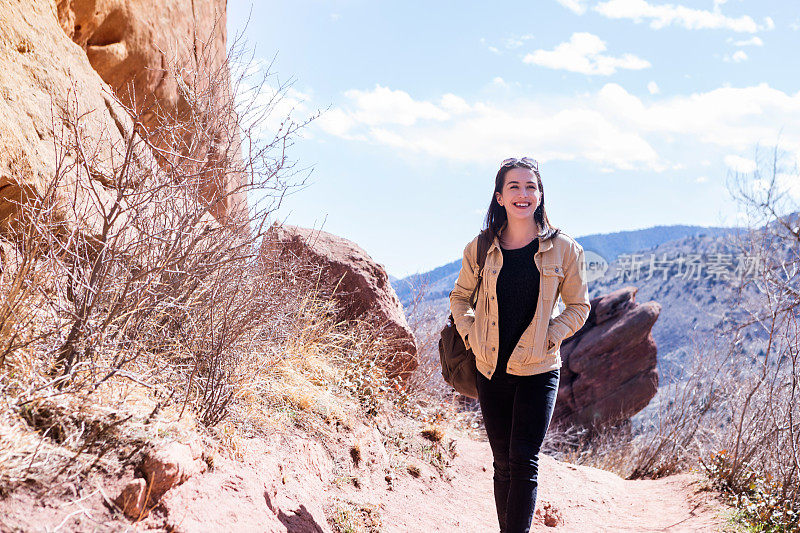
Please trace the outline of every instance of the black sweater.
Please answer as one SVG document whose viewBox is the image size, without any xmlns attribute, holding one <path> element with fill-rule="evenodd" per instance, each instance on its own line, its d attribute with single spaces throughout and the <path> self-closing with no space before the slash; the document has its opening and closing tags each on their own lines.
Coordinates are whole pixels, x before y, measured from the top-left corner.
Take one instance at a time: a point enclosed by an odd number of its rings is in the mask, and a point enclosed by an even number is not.
<svg viewBox="0 0 800 533">
<path fill-rule="evenodd" d="M 496 284 L 498 311 L 499 345 L 498 362 L 496 373 L 505 373 L 507 363 L 513 350 L 524 332 L 532 321 L 537 307 L 540 279 L 540 274 L 534 262 L 534 256 L 538 249 L 539 238 L 534 238 L 531 243 L 522 248 L 509 250 L 501 247 L 503 262 Z"/>
</svg>

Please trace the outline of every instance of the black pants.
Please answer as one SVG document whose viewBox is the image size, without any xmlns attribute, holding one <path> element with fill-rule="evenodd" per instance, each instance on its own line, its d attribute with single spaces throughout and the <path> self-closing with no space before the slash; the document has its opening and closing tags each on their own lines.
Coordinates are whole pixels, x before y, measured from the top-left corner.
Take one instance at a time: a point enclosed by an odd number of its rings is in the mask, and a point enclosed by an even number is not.
<svg viewBox="0 0 800 533">
<path fill-rule="evenodd" d="M 538 482 L 538 466 L 539 452 L 554 409 L 559 385 L 560 368 L 531 376 L 515 376 L 499 371 L 489 380 L 478 371 L 478 385 L 479 401 L 488 438 L 493 453 L 494 481 L 494 494 L 501 533 L 529 533 L 535 507 Z"/>
</svg>

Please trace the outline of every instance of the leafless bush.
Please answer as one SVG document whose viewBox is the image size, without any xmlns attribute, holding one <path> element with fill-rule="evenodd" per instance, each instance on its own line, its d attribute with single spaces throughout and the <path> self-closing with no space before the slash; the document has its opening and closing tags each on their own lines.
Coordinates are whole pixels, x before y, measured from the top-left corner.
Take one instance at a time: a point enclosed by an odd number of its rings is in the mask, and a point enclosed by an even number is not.
<svg viewBox="0 0 800 533">
<path fill-rule="evenodd" d="M 579 434 L 554 434 L 551 448 L 556 454 L 587 464 L 610 468 L 629 478 L 658 477 L 691 467 L 703 467 L 720 487 L 736 495 L 746 521 L 770 531 L 790 530 L 798 525 L 798 505 L 800 494 L 800 330 L 797 319 L 800 314 L 800 221 L 797 203 L 788 190 L 798 184 L 798 168 L 784 165 L 785 155 L 777 148 L 764 158 L 758 151 L 756 171 L 732 176 L 730 190 L 748 217 L 748 226 L 732 239 L 732 246 L 749 259 L 752 270 L 731 286 L 735 299 L 729 314 L 711 344 L 698 348 L 694 366 L 682 381 L 660 390 L 649 421 L 630 435 L 618 434 L 600 435 L 589 443 Z"/>
<path fill-rule="evenodd" d="M 790 194 L 800 178 L 797 166 L 786 164 L 787 156 L 777 145 L 770 153 L 756 152 L 756 169 L 753 173 L 732 175 L 730 190 L 749 217 L 749 227 L 736 239 L 739 249 L 754 258 L 755 278 L 741 285 L 738 306 L 743 314 L 730 329 L 732 342 L 737 343 L 745 329 L 754 327 L 765 341 L 759 353 L 742 354 L 751 364 L 738 373 L 733 389 L 728 390 L 731 422 L 722 437 L 718 452 L 711 466 L 716 477 L 737 494 L 759 498 L 758 511 L 771 526 L 797 524 L 800 504 L 800 346 L 800 329 L 797 324 L 800 313 L 800 217 L 797 199 Z M 758 297 L 755 301 L 743 298 L 748 286 L 756 286 Z M 754 485 L 759 487 L 760 494 L 754 494 Z"/>
<path fill-rule="evenodd" d="M 424 403 L 441 403 L 453 399 L 453 389 L 442 379 L 440 358 L 438 350 L 440 335 L 446 316 L 442 316 L 426 299 L 429 293 L 429 283 L 423 276 L 410 278 L 412 299 L 404 311 L 410 328 L 414 334 L 417 341 L 417 354 L 419 365 L 409 379 L 409 388 L 413 391 L 418 400 Z"/>
<path fill-rule="evenodd" d="M 683 379 L 662 387 L 643 413 L 618 425 L 598 428 L 585 428 L 567 425 L 555 425 L 548 433 L 543 448 L 545 452 L 560 459 L 612 471 L 627 479 L 658 478 L 700 466 L 702 459 L 716 449 L 729 407 L 727 393 L 737 376 L 731 369 L 742 363 L 734 359 L 727 339 L 714 339 L 695 348 L 695 354 L 690 367 L 685 369 Z"/>
<path fill-rule="evenodd" d="M 15 388 L 19 406 L 64 393 L 93 394 L 103 383 L 119 378 L 167 388 L 196 410 L 203 421 L 213 425 L 224 417 L 237 390 L 238 371 L 243 355 L 279 345 L 275 340 L 307 294 L 308 283 L 284 284 L 300 267 L 276 263 L 264 239 L 271 215 L 289 191 L 304 184 L 304 176 L 286 154 L 299 130 L 314 117 L 299 123 L 285 117 L 265 139 L 266 125 L 289 86 L 270 87 L 274 77 L 268 70 L 257 81 L 238 42 L 229 60 L 215 66 L 210 57 L 201 57 L 196 72 L 174 63 L 165 72 L 179 81 L 181 107 L 177 113 L 154 104 L 126 106 L 109 93 L 108 108 L 123 140 L 115 143 L 98 128 L 91 111 L 81 110 L 79 93 L 70 94 L 52 114 L 56 137 L 56 171 L 38 191 L 30 191 L 19 200 L 16 219 L 6 227 L 16 267 L 8 270 L 0 310 L 0 368 L 7 388 Z"/>
</svg>

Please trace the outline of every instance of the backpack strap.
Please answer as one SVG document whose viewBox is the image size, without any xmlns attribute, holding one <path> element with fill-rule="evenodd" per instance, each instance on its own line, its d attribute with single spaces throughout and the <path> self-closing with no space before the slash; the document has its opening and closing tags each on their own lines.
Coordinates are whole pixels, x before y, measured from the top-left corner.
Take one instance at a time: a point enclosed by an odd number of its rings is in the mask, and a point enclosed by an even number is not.
<svg viewBox="0 0 800 533">
<path fill-rule="evenodd" d="M 470 301 L 474 307 L 477 302 L 478 291 L 482 282 L 483 271 L 490 244 L 490 233 L 489 229 L 485 229 L 479 234 L 477 242 L 477 254 L 478 276 L 478 280 Z"/>
</svg>

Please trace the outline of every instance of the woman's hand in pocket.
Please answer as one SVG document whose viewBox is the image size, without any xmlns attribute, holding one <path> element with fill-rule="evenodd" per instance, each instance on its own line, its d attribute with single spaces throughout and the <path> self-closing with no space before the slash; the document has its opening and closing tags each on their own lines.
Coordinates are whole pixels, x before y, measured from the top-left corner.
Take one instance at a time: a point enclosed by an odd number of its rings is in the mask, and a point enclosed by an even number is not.
<svg viewBox="0 0 800 533">
<path fill-rule="evenodd" d="M 555 331 L 549 325 L 548 327 L 546 337 L 546 352 L 550 352 L 554 350 L 559 346 L 560 340 L 556 336 Z"/>
</svg>

